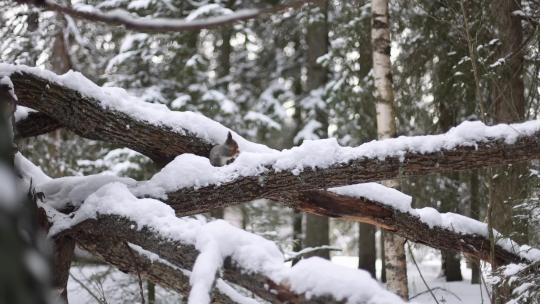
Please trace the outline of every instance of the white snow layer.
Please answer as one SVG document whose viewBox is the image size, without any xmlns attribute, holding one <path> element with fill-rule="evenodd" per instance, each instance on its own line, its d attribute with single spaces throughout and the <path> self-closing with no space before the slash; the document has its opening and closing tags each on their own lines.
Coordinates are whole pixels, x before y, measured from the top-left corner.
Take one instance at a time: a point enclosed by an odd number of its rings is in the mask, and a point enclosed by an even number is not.
<svg viewBox="0 0 540 304">
<path fill-rule="evenodd" d="M 216 272 L 226 257 L 231 257 L 234 262 L 247 272 L 264 274 L 275 282 L 290 287 L 294 292 L 305 293 L 307 297 L 329 295 L 349 303 L 403 303 L 398 297 L 382 288 L 366 271 L 354 270 L 335 265 L 328 261 L 316 258 L 307 259 L 291 268 L 285 265 L 283 255 L 274 243 L 263 238 L 232 226 L 221 220 L 207 222 L 202 218 L 177 218 L 172 207 L 153 199 L 137 199 L 130 191 L 124 183 L 114 182 L 105 185 L 89 196 L 72 218 L 65 217 L 62 222 L 55 222 L 49 233 L 54 234 L 75 224 L 90 218 L 95 218 L 100 214 L 119 215 L 127 218 L 139 224 L 133 229 L 141 229 L 145 226 L 157 232 L 162 236 L 188 244 L 194 245 L 200 252 L 191 275 L 192 291 L 190 295 L 190 303 L 209 303 L 208 293 L 215 278 Z"/>
</svg>

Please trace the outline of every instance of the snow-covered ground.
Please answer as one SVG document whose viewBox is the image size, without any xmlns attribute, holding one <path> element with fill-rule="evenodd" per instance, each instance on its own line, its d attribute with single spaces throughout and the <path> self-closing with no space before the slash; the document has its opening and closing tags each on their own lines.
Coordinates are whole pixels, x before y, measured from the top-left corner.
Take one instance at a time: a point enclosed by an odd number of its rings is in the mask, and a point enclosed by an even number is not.
<svg viewBox="0 0 540 304">
<path fill-rule="evenodd" d="M 426 280 L 428 285 L 433 291 L 440 303 L 451 304 L 472 304 L 489 303 L 485 287 L 483 286 L 481 296 L 480 285 L 470 283 L 471 275 L 471 271 L 463 261 L 461 265 L 461 270 L 464 280 L 460 282 L 446 282 L 444 278 L 440 276 L 441 272 L 441 264 L 440 257 L 433 254 L 434 250 L 429 249 L 427 254 L 422 259 L 418 256 L 422 254 L 417 250 L 413 250 L 421 272 Z M 433 298 L 425 286 L 414 264 L 409 259 L 408 268 L 409 291 L 411 299 L 410 303 L 425 304 L 434 304 L 435 302 Z M 356 267 L 358 262 L 357 257 L 345 256 L 335 256 L 332 260 L 334 263 L 351 267 Z M 377 260 L 377 273 L 380 273 L 381 261 Z"/>
<path fill-rule="evenodd" d="M 105 297 L 107 303 L 111 304 L 124 303 L 139 303 L 139 288 L 135 279 L 108 266 L 78 266 L 72 268 L 71 275 L 68 287 L 70 303 L 77 304 L 100 303 L 84 288 L 74 278 L 80 281 L 98 297 Z M 428 284 L 433 290 L 439 302 L 447 304 L 470 304 L 489 303 L 486 289 L 480 290 L 480 284 L 470 285 L 471 271 L 463 262 L 461 266 L 464 282 L 446 282 L 440 275 L 441 264 L 439 257 L 430 250 L 421 249 L 414 251 L 422 273 Z M 408 263 L 408 273 L 410 294 L 413 298 L 410 303 L 425 304 L 431 304 L 435 303 L 430 293 L 426 292 L 426 288 L 414 264 Z M 158 303 L 181 303 L 181 297 L 173 292 L 162 289 L 158 287 L 156 291 Z M 350 256 L 336 256 L 331 260 L 337 264 L 353 268 L 357 267 L 357 258 Z M 378 272 L 381 264 L 379 260 L 377 264 Z"/>
</svg>

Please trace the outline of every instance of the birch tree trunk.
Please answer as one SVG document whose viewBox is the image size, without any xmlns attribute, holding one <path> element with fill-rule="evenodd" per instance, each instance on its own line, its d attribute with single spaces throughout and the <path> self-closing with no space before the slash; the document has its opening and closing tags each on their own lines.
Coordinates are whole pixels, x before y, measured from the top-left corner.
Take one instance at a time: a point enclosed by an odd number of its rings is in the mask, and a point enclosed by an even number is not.
<svg viewBox="0 0 540 304">
<path fill-rule="evenodd" d="M 389 138 L 396 136 L 396 128 L 394 102 L 394 96 L 392 80 L 392 69 L 390 57 L 391 45 L 389 23 L 388 0 L 372 0 L 372 31 L 371 31 L 373 55 L 373 68 L 375 89 L 377 130 L 379 139 Z M 407 279 L 406 258 L 404 248 L 405 239 L 392 233 L 384 233 L 385 259 L 387 285 L 389 289 L 405 299 L 408 299 L 408 286 Z M 386 181 L 386 186 L 396 187 L 400 187 L 397 180 Z"/>
</svg>

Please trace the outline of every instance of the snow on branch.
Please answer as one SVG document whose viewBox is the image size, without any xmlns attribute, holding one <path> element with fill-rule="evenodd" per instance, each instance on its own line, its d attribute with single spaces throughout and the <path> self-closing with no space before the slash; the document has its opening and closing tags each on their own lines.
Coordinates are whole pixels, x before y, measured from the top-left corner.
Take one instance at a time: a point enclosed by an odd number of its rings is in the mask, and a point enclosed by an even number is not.
<svg viewBox="0 0 540 304">
<path fill-rule="evenodd" d="M 8 64 L 0 64 L 0 76 L 11 75 L 19 101 L 19 105 L 27 106 L 56 120 L 66 128 L 83 137 L 96 140 L 102 140 L 116 145 L 130 148 L 147 156 L 159 164 L 164 165 L 181 153 L 191 153 L 207 156 L 212 146 L 222 140 L 230 130 L 218 123 L 198 113 L 171 111 L 164 105 L 150 104 L 130 95 L 124 89 L 98 86 L 78 72 L 69 72 L 61 76 L 42 69 Z M 272 150 L 263 145 L 252 143 L 236 135 L 241 151 L 267 152 Z"/>
<path fill-rule="evenodd" d="M 453 213 L 441 213 L 430 207 L 415 209 L 411 207 L 412 198 L 394 189 L 375 183 L 368 183 L 329 189 L 329 191 L 315 190 L 303 192 L 299 199 L 300 203 L 298 207 L 302 211 L 331 217 L 335 217 L 367 223 L 384 228 L 412 241 L 424 244 L 437 249 L 460 251 L 467 255 L 490 262 L 490 244 L 487 224 L 481 222 L 468 217 Z M 528 263 L 540 260 L 540 250 L 526 245 L 520 245 L 494 231 L 496 241 L 495 252 L 495 261 L 497 265 L 513 263 Z"/>
<path fill-rule="evenodd" d="M 306 259 L 291 268 L 285 265 L 283 256 L 275 244 L 260 237 L 234 227 L 221 220 L 211 222 L 207 222 L 202 218 L 177 218 L 173 210 L 165 204 L 153 199 L 138 199 L 132 195 L 126 185 L 119 183 L 112 183 L 102 187 L 87 198 L 85 202 L 73 216 L 57 216 L 54 220 L 49 234 L 67 233 L 92 252 L 98 251 L 94 247 L 101 247 L 100 251 L 107 251 L 108 245 L 100 244 L 101 240 L 109 238 L 131 243 L 156 254 L 176 267 L 193 270 L 190 276 L 192 303 L 206 303 L 210 301 L 210 291 L 219 269 L 223 268 L 223 279 L 250 290 L 260 297 L 270 302 L 313 303 L 402 303 L 397 296 L 385 290 L 365 271 L 345 268 L 319 258 Z M 99 253 L 103 258 L 107 254 Z M 89 240 L 86 247 L 85 240 Z"/>
<path fill-rule="evenodd" d="M 463 170 L 489 166 L 494 166 L 540 158 L 540 120 L 518 124 L 508 125 L 500 125 L 489 127 L 479 122 L 465 122 L 444 134 L 438 135 L 406 137 L 369 142 L 357 147 L 342 147 L 333 139 L 306 141 L 300 146 L 278 152 L 263 153 L 241 152 L 238 158 L 230 165 L 216 168 L 212 166 L 206 158 L 189 154 L 180 155 L 149 180 L 140 184 L 134 191 L 139 196 L 149 196 L 165 200 L 181 215 L 197 214 L 214 208 L 223 207 L 260 198 L 269 198 L 295 205 L 295 197 L 303 191 L 348 185 L 416 175 Z"/>
<path fill-rule="evenodd" d="M 297 0 L 279 4 L 269 7 L 263 8 L 243 9 L 223 15 L 210 17 L 202 19 L 187 18 L 183 19 L 142 17 L 135 16 L 124 10 L 118 9 L 108 12 L 103 12 L 91 6 L 85 6 L 81 9 L 71 7 L 59 4 L 55 1 L 51 0 L 38 1 L 18 0 L 18 2 L 33 4 L 37 4 L 45 9 L 68 15 L 74 18 L 86 20 L 94 22 L 101 22 L 109 25 L 122 26 L 127 29 L 142 32 L 150 32 L 154 33 L 187 31 L 214 28 L 239 22 L 287 10 L 301 7 L 305 4 L 318 2 L 318 0 Z"/>
</svg>

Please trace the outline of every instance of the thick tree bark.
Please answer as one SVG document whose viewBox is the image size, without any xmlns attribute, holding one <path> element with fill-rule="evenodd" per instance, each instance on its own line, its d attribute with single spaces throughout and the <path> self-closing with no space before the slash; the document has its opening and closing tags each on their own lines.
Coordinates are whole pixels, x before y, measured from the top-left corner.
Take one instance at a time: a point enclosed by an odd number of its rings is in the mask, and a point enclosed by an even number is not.
<svg viewBox="0 0 540 304">
<path fill-rule="evenodd" d="M 425 154 L 409 152 L 401 159 L 397 157 L 389 157 L 383 160 L 364 158 L 351 161 L 347 164 L 337 164 L 327 169 L 314 170 L 307 169 L 297 175 L 287 172 L 275 172 L 271 170 L 261 177 L 245 177 L 224 185 L 207 187 L 197 190 L 185 189 L 170 193 L 167 202 L 181 215 L 205 212 L 215 208 L 262 197 L 281 198 L 293 206 L 298 206 L 302 202 L 294 197 L 300 195 L 303 191 L 399 177 L 445 171 L 466 170 L 479 167 L 490 166 L 538 158 L 540 154 L 540 134 L 519 138 L 514 144 L 507 144 L 499 140 L 494 140 L 484 143 L 480 143 L 475 147 L 458 147 L 452 150 Z M 17 91 L 24 95 L 22 99 L 28 106 L 49 108 L 50 115 L 63 122 L 71 121 L 62 109 L 76 106 L 73 112 L 89 112 L 98 111 L 99 115 L 80 115 L 81 121 L 76 124 L 71 122 L 70 127 L 81 133 L 87 132 L 98 139 L 114 138 L 114 142 L 129 141 L 124 138 L 138 138 L 130 145 L 138 150 L 144 150 L 160 159 L 164 159 L 168 155 L 199 151 L 203 155 L 207 154 L 211 145 L 198 138 L 182 135 L 140 122 L 140 129 L 154 128 L 159 129 L 158 133 L 167 137 L 158 138 L 145 131 L 141 132 L 131 127 L 119 136 L 110 128 L 96 128 L 89 131 L 83 128 L 87 125 L 98 125 L 103 117 L 112 120 L 132 119 L 126 115 L 109 112 L 100 108 L 96 102 L 77 93 L 56 85 L 50 84 L 52 90 L 56 90 L 56 95 L 49 95 L 47 107 L 40 105 L 40 88 L 44 89 L 48 82 L 34 75 L 17 73 L 13 75 Z M 169 142 L 177 142 L 179 135 L 182 142 L 175 147 L 160 145 L 164 138 Z M 330 207 L 325 212 L 330 215 L 346 217 L 346 213 L 340 213 Z M 113 124 L 105 120 L 104 125 Z M 264 180 L 265 184 L 261 185 L 260 180 Z M 143 142 L 142 147 L 137 145 Z M 195 143 L 193 147 L 188 144 Z"/>
<path fill-rule="evenodd" d="M 60 296 L 66 304 L 68 303 L 67 286 L 70 268 L 75 248 L 75 241 L 69 237 L 62 237 L 54 240 L 53 253 L 53 287 L 60 292 Z M 54 38 L 50 60 L 50 64 L 54 72 L 58 74 L 63 74 L 72 69 L 72 64 L 65 34 L 66 28 L 66 21 L 62 14 L 57 14 L 55 27 L 56 32 Z M 51 153 L 51 158 L 58 158 L 59 154 L 60 144 L 61 130 L 57 129 L 52 135 L 55 139 Z M 64 172 L 58 172 L 59 175 Z"/>
<path fill-rule="evenodd" d="M 379 139 L 390 138 L 396 136 L 395 107 L 392 79 L 392 67 L 390 57 L 391 44 L 389 22 L 388 0 L 372 0 L 372 30 L 371 32 L 373 56 L 373 72 L 374 76 L 377 120 L 377 131 Z M 389 289 L 395 292 L 404 299 L 408 299 L 408 286 L 406 260 L 405 249 L 404 251 L 405 240 L 399 236 L 391 233 L 384 233 L 386 280 Z M 396 179 L 392 181 L 387 181 L 388 186 L 399 188 L 399 183 Z"/>
<path fill-rule="evenodd" d="M 480 217 L 480 202 L 479 189 L 480 185 L 479 176 L 478 170 L 472 170 L 470 177 L 470 217 L 479 221 Z M 471 284 L 480 284 L 481 282 L 480 275 L 481 277 L 481 272 L 479 260 L 473 258 L 469 259 L 469 260 L 472 271 L 471 278 Z"/>
<path fill-rule="evenodd" d="M 166 164 L 179 154 L 186 153 L 193 153 L 199 155 L 207 156 L 213 144 L 196 137 L 188 131 L 178 131 L 165 127 L 153 125 L 133 118 L 123 113 L 103 109 L 97 100 L 83 95 L 76 91 L 50 82 L 34 75 L 25 73 L 14 73 L 12 79 L 21 105 L 30 107 L 58 121 L 67 128 L 80 136 L 90 139 L 106 141 L 112 144 L 130 148 L 147 156 L 159 164 Z M 163 138 L 168 139 L 165 145 Z"/>
<path fill-rule="evenodd" d="M 233 181 L 216 186 L 209 186 L 196 189 L 181 189 L 177 191 L 167 193 L 168 197 L 166 201 L 180 215 L 190 215 L 210 211 L 208 210 L 245 202 L 259 198 L 268 198 L 284 202 L 293 207 L 298 203 L 293 196 L 307 190 L 335 187 L 353 184 L 424 174 L 465 170 L 533 159 L 540 157 L 540 135 L 518 139 L 515 144 L 506 144 L 500 141 L 495 141 L 487 143 L 479 143 L 477 147 L 462 147 L 451 150 L 432 153 L 407 153 L 402 157 L 388 157 L 383 161 L 376 159 L 363 158 L 351 161 L 346 164 L 337 164 L 325 169 L 316 169 L 306 168 L 301 173 L 295 174 L 286 171 L 276 172 L 271 170 L 258 176 L 239 178 Z"/>
<path fill-rule="evenodd" d="M 303 232 L 302 225 L 303 213 L 302 213 L 298 210 L 295 209 L 293 215 L 293 250 L 294 252 L 298 252 L 302 250 L 303 246 L 303 235 L 302 230 Z M 294 265 L 300 260 L 300 256 L 292 260 L 292 265 Z"/>
<path fill-rule="evenodd" d="M 61 128 L 61 124 L 57 120 L 50 117 L 42 113 L 38 112 L 30 112 L 27 117 L 16 122 L 15 130 L 16 139 L 32 137 L 48 133 L 56 130 Z"/>
<path fill-rule="evenodd" d="M 307 48 L 306 52 L 307 60 L 306 64 L 307 78 L 305 88 L 308 93 L 318 89 L 322 89 L 327 81 L 328 73 L 327 69 L 318 62 L 319 57 L 325 55 L 328 51 L 328 25 L 327 21 L 328 15 L 328 0 L 322 0 L 318 5 L 310 9 L 308 16 L 308 23 L 306 33 L 306 40 Z M 306 247 L 313 247 L 326 246 L 330 244 L 329 233 L 329 222 L 328 218 L 310 214 L 306 214 L 305 237 L 303 244 Z M 315 118 L 321 125 L 315 132 L 320 138 L 328 138 L 328 114 L 325 108 L 315 107 Z M 305 256 L 318 256 L 326 259 L 330 259 L 330 251 L 323 250 L 321 251 L 315 251 Z"/>
<path fill-rule="evenodd" d="M 462 281 L 463 279 L 461 272 L 460 263 L 460 254 L 452 250 L 445 250 L 441 251 L 442 259 L 442 269 L 444 273 L 447 282 Z"/>
<path fill-rule="evenodd" d="M 68 231 L 61 233 L 70 235 L 87 250 L 101 257 L 108 263 L 116 266 L 121 270 L 132 273 L 138 272 L 149 280 L 161 285 L 178 290 L 185 294 L 189 287 L 184 284 L 190 280 L 185 276 L 178 279 L 166 276 L 176 273 L 170 269 L 163 269 L 163 264 L 158 262 L 148 265 L 147 260 L 139 261 L 132 261 L 126 249 L 126 242 L 140 246 L 144 249 L 157 254 L 164 260 L 181 269 L 191 269 L 199 253 L 194 246 L 181 243 L 159 235 L 159 233 L 146 227 L 139 227 L 136 223 L 117 216 L 110 216 L 100 215 L 97 220 L 87 220 L 77 225 Z M 260 273 L 247 273 L 227 259 L 224 264 L 223 271 L 223 279 L 245 288 L 265 300 L 274 303 L 344 303 L 343 300 L 338 300 L 327 297 L 311 297 L 295 293 L 286 286 L 276 283 L 271 279 Z M 154 264 L 160 265 L 156 270 Z M 132 229 L 136 226 L 140 229 Z"/>
</svg>

